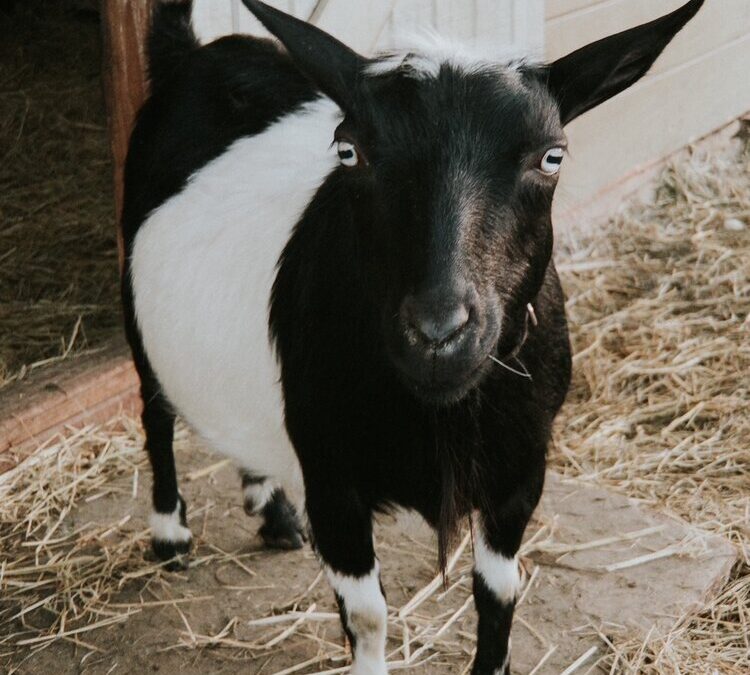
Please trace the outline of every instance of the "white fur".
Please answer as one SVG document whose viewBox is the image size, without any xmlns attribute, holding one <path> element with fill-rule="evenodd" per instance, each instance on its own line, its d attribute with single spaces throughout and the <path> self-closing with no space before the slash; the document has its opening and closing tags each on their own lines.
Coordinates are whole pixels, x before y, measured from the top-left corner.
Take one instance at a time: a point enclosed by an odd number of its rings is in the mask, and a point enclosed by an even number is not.
<svg viewBox="0 0 750 675">
<path fill-rule="evenodd" d="M 261 511 L 271 498 L 276 488 L 272 481 L 266 480 L 261 482 L 251 483 L 243 487 L 243 497 L 246 502 L 252 504 L 252 510 L 254 514 Z"/>
<path fill-rule="evenodd" d="M 363 577 L 353 577 L 340 574 L 326 567 L 326 572 L 333 589 L 343 601 L 347 618 L 347 626 L 357 639 L 351 675 L 387 675 L 387 668 L 385 658 L 385 651 L 387 620 L 387 606 L 380 587 L 379 566 L 377 560 L 370 573 Z"/>
<path fill-rule="evenodd" d="M 297 507 L 301 507 L 301 472 L 284 427 L 278 365 L 270 346 L 268 335 L 268 305 L 277 262 L 292 229 L 317 189 L 339 160 L 330 146 L 342 113 L 330 99 L 321 98 L 280 119 L 261 134 L 236 141 L 224 153 L 193 175 L 183 190 L 156 209 L 142 225 L 134 241 L 131 266 L 136 315 L 147 355 L 167 398 L 212 448 L 235 459 L 239 465 L 258 475 L 272 477 L 285 488 Z"/>
<path fill-rule="evenodd" d="M 474 542 L 474 551 L 475 569 L 481 576 L 487 586 L 495 595 L 498 600 L 505 604 L 513 602 L 516 598 L 520 588 L 520 579 L 517 555 L 513 558 L 507 558 L 491 550 L 484 537 L 480 527 L 475 527 Z"/>
<path fill-rule="evenodd" d="M 180 505 L 178 501 L 178 505 L 173 513 L 167 514 L 152 512 L 150 518 L 150 526 L 153 540 L 166 542 L 181 543 L 191 541 L 192 537 L 190 530 L 181 524 L 180 517 Z"/>
<path fill-rule="evenodd" d="M 512 74 L 518 65 L 526 60 L 527 54 L 519 54 L 516 50 L 489 45 L 473 47 L 464 43 L 449 39 L 432 30 L 424 29 L 415 32 L 406 32 L 396 37 L 397 46 L 394 50 L 377 56 L 366 68 L 366 73 L 371 76 L 384 75 L 403 68 L 409 69 L 416 78 L 436 78 L 442 67 L 447 66 L 468 73 L 490 70 Z"/>
</svg>

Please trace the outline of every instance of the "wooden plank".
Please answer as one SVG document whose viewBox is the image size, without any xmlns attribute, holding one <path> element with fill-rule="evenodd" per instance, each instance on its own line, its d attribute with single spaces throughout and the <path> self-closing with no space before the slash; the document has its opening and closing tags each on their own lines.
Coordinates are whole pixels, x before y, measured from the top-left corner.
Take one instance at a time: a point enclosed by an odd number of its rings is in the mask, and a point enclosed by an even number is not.
<svg viewBox="0 0 750 675">
<path fill-rule="evenodd" d="M 371 54 L 387 24 L 396 0 L 380 0 L 373 2 L 366 0 L 320 0 L 312 14 L 310 20 L 322 29 L 330 33 L 352 48 L 364 54 Z"/>
<path fill-rule="evenodd" d="M 453 39 L 470 43 L 476 35 L 475 14 L 474 3 L 465 1 L 458 3 L 453 0 L 434 0 L 435 14 L 435 27 L 441 35 L 449 36 Z"/>
<path fill-rule="evenodd" d="M 615 0 L 566 15 L 562 18 L 548 21 L 546 25 L 547 39 L 546 56 L 551 60 L 570 52 L 585 44 L 655 18 L 681 5 L 683 0 L 670 0 L 664 3 L 655 3 L 644 0 Z M 690 22 L 655 65 L 652 74 L 666 71 L 701 54 L 706 54 L 750 31 L 750 3 L 745 0 L 724 0 L 720 3 L 709 0 L 696 19 Z"/>
<path fill-rule="evenodd" d="M 513 0 L 512 14 L 513 18 L 513 41 L 524 53 L 541 57 L 544 53 L 545 41 L 545 25 L 543 0 Z"/>
<path fill-rule="evenodd" d="M 466 44 L 478 47 L 482 53 L 489 55 L 495 54 L 499 55 L 511 52 L 541 56 L 543 52 L 544 30 L 544 0 L 471 0 L 467 2 L 457 3 L 451 0 L 398 0 L 378 44 L 379 49 L 387 49 L 398 45 L 398 35 L 426 28 L 435 29 L 439 34 Z"/>
<path fill-rule="evenodd" d="M 31 447 L 38 447 L 57 435 L 87 424 L 105 422 L 121 412 L 133 415 L 141 411 L 137 376 L 127 349 L 122 346 L 115 346 L 97 354 L 62 362 L 56 367 L 50 367 L 36 375 L 32 374 L 25 379 L 8 387 L 0 399 L 0 471 L 7 470 Z"/>
<path fill-rule="evenodd" d="M 494 41 L 500 48 L 515 44 L 513 16 L 515 0 L 475 0 L 476 23 L 476 36 L 477 42 Z"/>
<path fill-rule="evenodd" d="M 136 116 L 146 96 L 146 62 L 144 46 L 151 10 L 151 0 L 134 3 L 126 0 L 102 0 L 101 8 L 103 39 L 103 78 L 114 170 L 116 219 L 119 224 L 122 206 L 124 167 L 130 135 Z M 118 245 L 121 269 L 123 260 L 123 247 L 118 228 Z"/>
<path fill-rule="evenodd" d="M 427 29 L 434 29 L 436 24 L 434 0 L 398 0 L 395 4 L 392 11 L 376 45 L 376 50 L 388 50 L 403 46 L 405 36 L 416 31 Z"/>
<path fill-rule="evenodd" d="M 546 0 L 545 5 L 545 18 L 550 19 L 562 16 L 584 9 L 610 2 L 612 0 Z"/>
<path fill-rule="evenodd" d="M 258 36 L 269 36 L 269 34 L 262 25 L 242 3 L 241 0 L 232 0 L 233 6 L 233 32 L 253 35 Z M 301 19 L 305 20 L 309 19 L 317 3 L 317 0 L 271 0 L 268 4 L 291 14 Z"/>
<path fill-rule="evenodd" d="M 747 86 L 747 64 L 750 60 L 750 34 L 680 67 L 645 80 L 621 95 L 611 100 L 572 123 L 567 129 L 572 153 L 566 164 L 559 191 L 567 207 L 588 200 L 629 173 L 668 155 L 687 144 L 725 125 L 750 110 L 750 90 Z"/>
<path fill-rule="evenodd" d="M 235 8 L 230 0 L 193 0 L 193 7 L 191 15 L 193 30 L 201 43 L 209 43 L 219 37 L 234 33 L 234 22 Z"/>
</svg>

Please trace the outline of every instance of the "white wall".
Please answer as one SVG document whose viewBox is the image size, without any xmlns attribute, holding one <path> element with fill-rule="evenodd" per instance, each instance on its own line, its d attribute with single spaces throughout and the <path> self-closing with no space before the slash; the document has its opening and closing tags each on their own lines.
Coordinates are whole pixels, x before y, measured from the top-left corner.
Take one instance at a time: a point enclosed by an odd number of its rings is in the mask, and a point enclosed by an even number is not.
<svg viewBox="0 0 750 675">
<path fill-rule="evenodd" d="M 669 46 L 649 75 L 631 89 L 575 121 L 568 129 L 571 149 L 560 188 L 559 211 L 591 199 L 694 141 L 725 125 L 750 109 L 750 0 L 708 0 L 700 13 Z M 594 40 L 653 19 L 679 7 L 685 0 L 546 0 L 546 55 L 552 60 Z"/>
<path fill-rule="evenodd" d="M 500 52 L 510 48 L 542 54 L 544 43 L 544 0 L 270 0 L 270 4 L 318 25 L 354 48 L 369 54 L 375 49 L 393 46 L 394 36 L 405 29 L 429 26 L 436 29 L 442 34 L 465 41 L 490 45 L 497 44 Z M 197 32 L 204 41 L 235 32 L 267 34 L 239 0 L 195 0 L 193 22 Z"/>
</svg>

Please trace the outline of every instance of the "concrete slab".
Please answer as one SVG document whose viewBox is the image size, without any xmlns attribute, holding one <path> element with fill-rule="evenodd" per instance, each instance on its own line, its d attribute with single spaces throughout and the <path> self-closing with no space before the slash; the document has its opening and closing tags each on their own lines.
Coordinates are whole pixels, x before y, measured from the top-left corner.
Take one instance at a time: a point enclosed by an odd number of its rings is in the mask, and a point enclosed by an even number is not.
<svg viewBox="0 0 750 675">
<path fill-rule="evenodd" d="M 594 647 L 602 648 L 602 641 L 594 635 L 596 629 L 606 635 L 653 637 L 668 632 L 680 618 L 701 607 L 728 575 L 738 555 L 734 547 L 722 538 L 707 534 L 681 521 L 651 510 L 626 497 L 550 475 L 542 503 L 536 514 L 537 525 L 553 528 L 552 537 L 528 551 L 527 560 L 540 568 L 518 614 L 537 632 L 536 636 L 519 621 L 514 628 L 514 666 L 518 673 L 530 672 L 552 645 L 558 648 L 538 673 L 560 673 Z M 598 650 L 581 666 L 581 673 L 597 659 Z M 621 539 L 604 545 L 591 545 L 615 536 Z M 644 533 L 633 539 L 622 539 L 623 534 Z"/>
</svg>

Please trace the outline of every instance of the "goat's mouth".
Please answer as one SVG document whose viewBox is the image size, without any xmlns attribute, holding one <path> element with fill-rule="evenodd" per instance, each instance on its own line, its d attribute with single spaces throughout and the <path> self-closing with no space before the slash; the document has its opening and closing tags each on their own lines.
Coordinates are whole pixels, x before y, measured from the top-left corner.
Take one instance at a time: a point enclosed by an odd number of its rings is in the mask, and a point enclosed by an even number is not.
<svg viewBox="0 0 750 675">
<path fill-rule="evenodd" d="M 402 323 L 394 326 L 389 335 L 388 350 L 391 362 L 404 386 L 420 401 L 431 406 L 448 406 L 458 403 L 478 387 L 493 367 L 490 357 L 496 349 L 500 336 L 501 314 L 497 312 L 475 313 L 471 311 L 462 329 L 441 341 L 428 341 L 415 334 L 411 327 Z"/>
<path fill-rule="evenodd" d="M 422 402 L 431 406 L 446 407 L 459 403 L 480 385 L 485 376 L 492 369 L 492 364 L 488 357 L 483 359 L 475 366 L 460 372 L 453 372 L 450 376 L 440 375 L 437 368 L 434 376 L 425 378 L 416 378 L 400 369 L 399 370 L 402 380 L 409 390 Z"/>
</svg>

